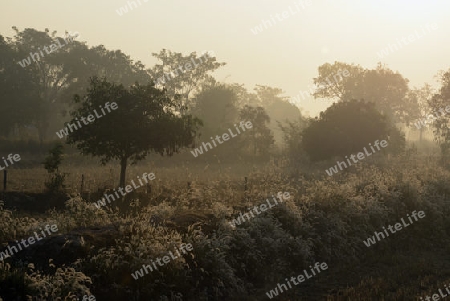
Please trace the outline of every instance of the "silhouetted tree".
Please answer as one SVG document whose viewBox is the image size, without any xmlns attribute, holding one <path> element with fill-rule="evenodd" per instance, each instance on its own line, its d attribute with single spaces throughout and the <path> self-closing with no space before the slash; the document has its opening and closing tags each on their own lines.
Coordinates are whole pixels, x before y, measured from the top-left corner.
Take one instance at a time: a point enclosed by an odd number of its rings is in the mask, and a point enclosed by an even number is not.
<svg viewBox="0 0 450 301">
<path fill-rule="evenodd" d="M 13 26 L 16 34 L 11 40 L 10 44 L 17 54 L 13 62 L 23 72 L 30 74 L 26 80 L 32 85 L 36 86 L 33 93 L 34 97 L 30 105 L 33 115 L 32 122 L 38 130 L 40 142 L 46 138 L 50 128 L 59 128 L 66 118 L 67 112 L 72 104 L 73 95 L 83 93 L 89 85 L 89 77 L 94 76 L 104 77 L 111 82 L 121 84 L 127 87 L 137 81 L 143 83 L 150 83 L 151 79 L 142 62 L 134 62 L 129 57 L 119 50 L 108 50 L 102 45 L 89 48 L 86 43 L 75 40 L 67 32 L 64 37 L 56 37 L 56 31 L 51 32 L 47 29 L 43 31 L 27 28 L 22 31 Z M 10 109 L 10 115 L 15 114 Z"/>
<path fill-rule="evenodd" d="M 218 86 L 211 87 L 200 92 L 195 99 L 195 106 L 192 113 L 203 121 L 204 126 L 201 132 L 207 139 L 211 136 L 221 135 L 224 132 L 228 130 L 228 128 L 234 128 L 233 124 L 236 123 L 239 112 L 237 106 L 237 96 L 231 88 L 221 85 L 216 85 Z"/>
<path fill-rule="evenodd" d="M 49 150 L 49 155 L 45 159 L 43 163 L 45 168 L 49 174 L 50 178 L 48 182 L 44 183 L 49 193 L 54 194 L 58 194 L 63 192 L 65 187 L 64 183 L 65 179 L 65 174 L 60 173 L 59 168 L 62 161 L 63 154 L 64 152 L 64 148 L 62 143 L 57 143 L 53 148 Z"/>
<path fill-rule="evenodd" d="M 436 94 L 433 95 L 429 103 L 432 112 L 434 117 L 429 119 L 433 119 L 432 126 L 435 140 L 440 144 L 441 150 L 443 155 L 446 156 L 449 154 L 450 146 L 450 113 L 446 111 L 447 106 L 449 105 L 448 101 L 450 98 L 450 69 L 440 74 L 440 78 L 441 86 Z"/>
<path fill-rule="evenodd" d="M 82 117 L 86 118 L 90 115 L 94 115 L 94 109 L 98 114 L 108 101 L 112 109 L 108 112 L 104 109 L 106 114 L 94 121 L 74 130 L 69 134 L 68 143 L 76 145 L 84 155 L 90 155 L 101 157 L 101 163 L 105 164 L 112 160 L 118 160 L 121 166 L 120 179 L 120 186 L 124 187 L 127 164 L 130 160 L 132 165 L 143 159 L 152 151 L 170 156 L 184 147 L 193 145 L 197 128 L 200 123 L 199 120 L 188 115 L 180 117 L 175 115 L 173 111 L 175 106 L 172 100 L 167 97 L 164 92 L 151 85 L 141 86 L 137 83 L 128 89 L 120 85 L 110 83 L 95 77 L 90 80 L 90 86 L 84 98 L 77 95 L 73 98 L 76 103 L 82 102 L 81 108 L 71 114 L 73 118 L 68 124 L 77 124 Z M 113 107 L 112 102 L 117 103 L 117 108 Z"/>
<path fill-rule="evenodd" d="M 233 83 L 233 84 L 226 85 L 233 90 L 237 96 L 238 100 L 238 107 L 242 108 L 246 105 L 253 106 L 261 106 L 260 100 L 255 93 L 249 93 L 247 89 L 244 86 L 244 84 Z"/>
<path fill-rule="evenodd" d="M 387 68 L 380 64 L 374 69 L 363 69 L 360 65 L 347 64 L 339 62 L 332 64 L 327 63 L 319 66 L 319 76 L 313 82 L 318 86 L 314 94 L 315 98 L 333 98 L 342 101 L 350 99 L 362 99 L 367 102 L 372 102 L 376 104 L 377 109 L 388 117 L 391 122 L 405 122 L 408 114 L 407 100 L 408 86 L 408 81 L 402 75 Z"/>
<path fill-rule="evenodd" d="M 433 89 L 429 84 L 425 84 L 422 88 L 416 88 L 410 90 L 407 97 L 408 103 L 408 118 L 406 122 L 408 126 L 410 125 L 415 130 L 419 130 L 419 141 L 422 141 L 423 132 L 429 128 L 429 125 L 420 122 L 427 118 L 427 116 L 433 112 L 429 104 L 434 94 Z"/>
<path fill-rule="evenodd" d="M 402 134 L 376 109 L 374 104 L 361 101 L 352 100 L 338 103 L 335 103 L 324 112 L 320 112 L 320 117 L 312 120 L 310 125 L 303 131 L 303 147 L 306 152 L 313 161 L 330 159 L 336 156 L 345 156 L 360 151 L 376 140 L 389 140 L 389 145 L 387 150 L 392 152 L 401 150 L 404 146 L 404 139 Z"/>
<path fill-rule="evenodd" d="M 283 95 L 284 93 L 283 89 L 266 86 L 257 85 L 255 89 L 257 96 L 259 100 L 260 106 L 264 108 L 272 122 L 268 127 L 273 132 L 274 136 L 274 140 L 277 145 L 281 145 L 283 140 L 283 134 L 278 125 L 277 127 L 278 122 L 295 121 L 301 118 L 302 116 L 299 108 L 292 104 L 288 102 L 288 97 Z"/>
<path fill-rule="evenodd" d="M 284 147 L 284 151 L 287 155 L 290 160 L 292 165 L 304 161 L 305 153 L 302 144 L 303 137 L 303 133 L 304 129 L 309 125 L 309 121 L 303 118 L 300 118 L 296 121 L 290 121 L 288 120 L 283 123 L 281 122 L 277 122 L 279 127 L 283 134 Z"/>
<path fill-rule="evenodd" d="M 190 102 L 193 92 L 200 92 L 202 85 L 207 83 L 214 82 L 213 78 L 209 74 L 227 63 L 218 63 L 212 52 L 206 52 L 199 56 L 194 52 L 186 56 L 181 53 L 173 52 L 169 50 L 163 49 L 158 53 L 151 54 L 163 63 L 157 64 L 152 68 L 147 71 L 153 78 L 157 87 L 164 87 L 167 91 L 167 95 L 177 101 L 175 103 L 178 111 L 182 114 L 186 114 L 190 108 Z"/>
<path fill-rule="evenodd" d="M 147 72 L 144 65 L 140 61 L 134 62 L 130 57 L 119 50 L 108 50 L 102 45 L 89 48 L 85 43 L 77 42 L 73 44 L 65 58 L 64 63 L 64 68 L 71 71 L 70 76 L 77 80 L 65 90 L 64 96 L 71 101 L 74 94 L 82 94 L 89 85 L 89 78 L 95 76 L 100 78 L 104 78 L 109 82 L 124 85 L 126 88 L 137 82 L 148 85 L 151 81 L 151 77 Z"/>
<path fill-rule="evenodd" d="M 29 69 L 22 68 L 15 62 L 21 58 L 19 53 L 0 35 L 0 89 L 1 93 L 0 102 L 0 135 L 6 136 L 16 126 L 21 126 L 26 125 L 32 122 L 39 104 L 38 86 L 33 80 L 32 74 Z"/>
<path fill-rule="evenodd" d="M 13 28 L 16 34 L 12 40 L 11 44 L 17 51 L 21 58 L 16 61 L 16 64 L 20 65 L 32 74 L 31 79 L 34 85 L 38 87 L 36 93 L 36 107 L 34 111 L 33 122 L 38 131 L 40 143 L 42 143 L 46 137 L 49 126 L 62 107 L 61 101 L 63 94 L 68 87 L 79 79 L 71 75 L 71 70 L 64 65 L 69 51 L 76 41 L 72 40 L 76 37 L 67 34 L 63 37 L 57 37 L 54 30 L 50 35 L 48 29 L 41 31 L 29 28 L 19 31 L 15 26 Z"/>
<path fill-rule="evenodd" d="M 270 123 L 270 119 L 263 107 L 255 107 L 245 106 L 240 112 L 240 120 L 244 121 L 251 121 L 253 126 L 242 140 L 246 142 L 247 146 L 253 149 L 253 154 L 255 155 L 259 154 L 264 156 L 268 154 L 271 146 L 274 144 L 274 139 L 271 130 L 266 126 Z"/>
</svg>

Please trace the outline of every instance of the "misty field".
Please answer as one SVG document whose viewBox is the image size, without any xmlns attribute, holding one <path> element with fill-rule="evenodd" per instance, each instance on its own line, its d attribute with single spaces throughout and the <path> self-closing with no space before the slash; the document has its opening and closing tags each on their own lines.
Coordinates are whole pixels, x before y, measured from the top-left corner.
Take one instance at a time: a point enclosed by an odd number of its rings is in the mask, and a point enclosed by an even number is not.
<svg viewBox="0 0 450 301">
<path fill-rule="evenodd" d="M 192 169 L 179 167 L 178 178 L 164 170 L 152 169 L 161 180 L 151 193 L 138 191 L 100 210 L 75 193 L 56 208 L 40 214 L 21 213 L 21 207 L 11 211 L 2 207 L 0 240 L 10 242 L 26 237 L 40 226 L 48 224 L 59 224 L 59 232 L 29 249 L 25 249 L 1 263 L 0 291 L 4 300 L 27 300 L 26 296 L 39 297 L 43 300 L 82 300 L 83 296 L 93 295 L 99 300 L 260 300 L 267 298 L 265 294 L 283 280 L 297 275 L 314 262 L 326 262 L 329 268 L 317 276 L 279 295 L 277 300 L 416 300 L 441 289 L 450 278 L 448 257 L 450 198 L 450 173 L 436 157 L 411 155 L 363 163 L 354 170 L 330 177 L 320 169 L 300 172 L 270 164 L 259 166 L 257 172 L 247 171 L 247 185 L 244 178 L 215 164 L 206 168 L 212 170 L 208 180 L 186 181 Z M 388 224 L 393 224 L 415 210 L 427 213 L 423 219 L 369 247 L 362 242 Z M 162 256 L 182 243 L 191 243 L 194 250 L 136 280 L 131 275 L 153 259 Z M 238 225 L 231 225 L 232 219 L 280 191 L 289 193 L 292 198 Z"/>
</svg>

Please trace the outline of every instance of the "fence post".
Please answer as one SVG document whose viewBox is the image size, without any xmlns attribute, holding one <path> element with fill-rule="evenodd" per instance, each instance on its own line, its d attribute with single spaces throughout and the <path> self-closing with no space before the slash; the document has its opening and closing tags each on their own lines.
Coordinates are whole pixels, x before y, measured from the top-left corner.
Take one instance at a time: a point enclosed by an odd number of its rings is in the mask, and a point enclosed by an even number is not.
<svg viewBox="0 0 450 301">
<path fill-rule="evenodd" d="M 81 186 L 80 195 L 83 193 L 84 187 L 84 174 L 82 174 L 81 182 Z"/>
</svg>

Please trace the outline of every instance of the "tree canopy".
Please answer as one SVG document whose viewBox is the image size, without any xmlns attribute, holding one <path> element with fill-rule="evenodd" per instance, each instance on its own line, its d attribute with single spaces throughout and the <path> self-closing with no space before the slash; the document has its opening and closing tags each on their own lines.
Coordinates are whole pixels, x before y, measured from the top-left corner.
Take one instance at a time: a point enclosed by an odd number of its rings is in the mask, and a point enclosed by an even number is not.
<svg viewBox="0 0 450 301">
<path fill-rule="evenodd" d="M 387 116 L 394 122 L 404 122 L 408 115 L 408 111 L 407 95 L 409 90 L 408 85 L 408 80 L 398 73 L 380 64 L 374 69 L 365 69 L 358 65 L 336 62 L 333 64 L 326 63 L 318 67 L 319 75 L 313 82 L 318 86 L 314 94 L 314 98 L 333 98 L 343 102 L 352 99 L 363 100 L 367 102 L 373 102 L 378 110 Z M 345 70 L 347 75 L 344 74 Z"/>
<path fill-rule="evenodd" d="M 0 89 L 1 93 L 0 102 L 0 132 L 0 136 L 5 136 L 16 126 L 24 126 L 31 123 L 36 118 L 35 113 L 39 107 L 38 86 L 33 79 L 32 75 L 29 71 L 15 63 L 19 59 L 19 55 L 7 42 L 1 35 L 0 37 Z"/>
<path fill-rule="evenodd" d="M 320 117 L 311 121 L 310 125 L 303 131 L 303 147 L 306 152 L 313 161 L 326 160 L 338 156 L 342 157 L 360 151 L 376 140 L 390 140 L 390 148 L 392 143 L 394 146 L 392 149 L 398 150 L 395 144 L 402 144 L 402 140 L 397 138 L 399 135 L 398 130 L 390 124 L 386 117 L 379 113 L 374 104 L 361 101 L 351 100 L 353 101 L 335 103 L 324 112 L 321 112 Z"/>
<path fill-rule="evenodd" d="M 240 119 L 243 121 L 248 121 L 252 122 L 252 130 L 247 133 L 246 137 L 247 143 L 247 147 L 251 147 L 253 155 L 258 155 L 267 156 L 269 153 L 271 147 L 274 143 L 273 135 L 271 131 L 268 127 L 268 124 L 270 124 L 270 118 L 263 107 L 257 107 L 245 106 L 240 112 Z"/>
<path fill-rule="evenodd" d="M 227 130 L 237 121 L 239 112 L 237 106 L 237 101 L 238 101 L 236 93 L 230 88 L 223 85 L 216 85 L 218 86 L 209 87 L 198 94 L 195 99 L 195 106 L 192 111 L 194 115 L 202 120 L 204 125 L 202 132 L 206 137 L 219 134 Z"/>
<path fill-rule="evenodd" d="M 441 86 L 438 91 L 438 92 L 434 94 L 429 102 L 430 107 L 433 114 L 434 115 L 432 124 L 434 136 L 436 141 L 440 144 L 443 154 L 448 155 L 450 148 L 450 114 L 446 110 L 447 106 L 449 106 L 448 99 L 450 99 L 450 69 L 441 74 L 440 78 Z M 444 114 L 441 112 L 444 111 Z"/>
<path fill-rule="evenodd" d="M 72 113 L 72 120 L 67 124 L 78 124 L 82 118 L 86 118 L 90 115 L 99 114 L 108 102 L 112 110 L 86 126 L 81 126 L 69 134 L 68 143 L 75 144 L 82 154 L 96 156 L 101 158 L 101 163 L 105 164 L 112 160 L 118 160 L 121 166 L 120 181 L 120 186 L 124 187 L 126 167 L 129 161 L 133 164 L 143 159 L 152 151 L 164 155 L 172 155 L 184 147 L 193 145 L 197 129 L 200 124 L 199 120 L 188 115 L 180 117 L 173 113 L 174 102 L 165 95 L 164 91 L 155 88 L 152 84 L 144 85 L 135 84 L 128 89 L 121 85 L 110 83 L 105 80 L 94 77 L 91 81 L 86 95 L 82 96 L 76 95 L 73 100 L 77 103 L 81 102 L 81 107 Z M 113 103 L 116 103 L 116 109 L 114 109 Z"/>
<path fill-rule="evenodd" d="M 147 70 L 154 80 L 157 87 L 164 87 L 167 91 L 167 95 L 177 101 L 175 103 L 178 111 L 183 114 L 193 105 L 190 102 L 193 92 L 197 93 L 201 91 L 201 86 L 215 81 L 210 74 L 209 74 L 227 63 L 221 63 L 217 61 L 212 52 L 206 52 L 201 55 L 197 55 L 197 53 L 193 52 L 185 56 L 181 53 L 173 52 L 169 50 L 163 49 L 158 53 L 152 53 L 152 55 L 162 62 Z"/>
</svg>

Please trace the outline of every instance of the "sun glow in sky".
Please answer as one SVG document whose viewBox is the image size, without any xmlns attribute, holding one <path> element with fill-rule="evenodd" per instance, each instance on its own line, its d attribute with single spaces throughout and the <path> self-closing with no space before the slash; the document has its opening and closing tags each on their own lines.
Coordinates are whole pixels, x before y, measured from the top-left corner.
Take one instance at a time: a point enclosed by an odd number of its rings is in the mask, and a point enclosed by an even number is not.
<svg viewBox="0 0 450 301">
<path fill-rule="evenodd" d="M 434 76 L 441 70 L 450 69 L 450 45 L 448 41 L 450 34 L 450 1 L 388 0 L 375 1 L 363 0 L 313 0 L 304 8 L 297 10 L 307 0 L 245 0 L 211 1 L 205 0 L 141 1 L 141 5 L 121 16 L 115 11 L 128 4 L 125 0 L 67 1 L 10 1 L 2 6 L 1 34 L 8 37 L 13 36 L 12 25 L 21 29 L 28 28 L 57 30 L 61 36 L 65 30 L 80 33 L 79 41 L 85 41 L 91 46 L 103 44 L 108 49 L 119 49 L 150 67 L 157 61 L 150 54 L 164 48 L 187 54 L 194 51 L 201 53 L 207 50 L 214 51 L 218 60 L 226 62 L 226 66 L 216 72 L 215 76 L 218 81 L 244 83 L 249 90 L 257 84 L 279 87 L 291 98 L 308 88 L 318 74 L 317 67 L 325 63 L 337 61 L 359 64 L 366 68 L 375 68 L 380 61 L 410 80 L 410 86 L 420 86 L 426 82 L 435 85 Z M 383 58 L 378 57 L 377 52 L 431 23 L 437 24 L 438 28 Z M 314 116 L 329 105 L 329 101 L 310 99 L 302 101 L 299 105 L 306 112 Z M 251 30 L 277 15 L 290 10 L 297 12 L 255 34 Z"/>
</svg>

